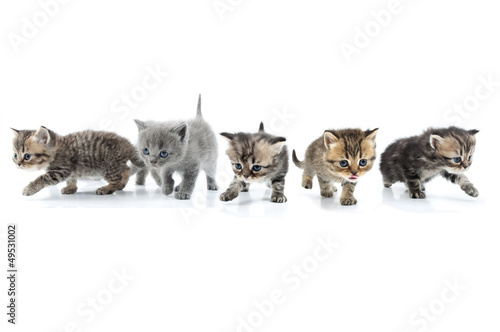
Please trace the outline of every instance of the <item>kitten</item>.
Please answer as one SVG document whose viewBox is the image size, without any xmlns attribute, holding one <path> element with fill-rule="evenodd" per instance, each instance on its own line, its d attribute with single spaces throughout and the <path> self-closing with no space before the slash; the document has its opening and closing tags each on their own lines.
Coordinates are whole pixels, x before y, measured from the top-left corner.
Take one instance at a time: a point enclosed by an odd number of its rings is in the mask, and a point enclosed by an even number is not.
<svg viewBox="0 0 500 332">
<path fill-rule="evenodd" d="M 29 170 L 45 170 L 46 172 L 24 188 L 23 195 L 29 196 L 33 195 L 45 187 L 64 181 L 68 184 L 61 190 L 62 194 L 74 194 L 77 190 L 77 180 L 86 178 L 106 180 L 109 184 L 96 190 L 96 194 L 100 195 L 111 194 L 117 190 L 123 189 L 129 180 L 129 168 L 126 162 L 130 160 L 136 166 L 145 166 L 137 155 L 133 146 L 128 140 L 113 133 L 89 130 L 70 134 L 65 136 L 61 136 L 42 126 L 37 130 L 12 130 L 15 136 L 13 143 L 14 150 L 13 161 L 20 169 Z"/>
<path fill-rule="evenodd" d="M 380 168 L 383 178 L 384 186 L 388 188 L 394 183 L 400 181 L 406 184 L 411 198 L 425 198 L 424 188 L 423 184 L 439 174 L 451 182 L 456 183 L 470 196 L 477 197 L 479 192 L 463 173 L 471 166 L 476 141 L 474 136 L 480 131 L 474 130 L 467 131 L 456 127 L 434 129 L 430 128 L 420 135 L 397 140 L 389 146 L 381 156 Z"/>
<path fill-rule="evenodd" d="M 208 190 L 218 190 L 215 175 L 217 163 L 217 145 L 215 135 L 211 128 L 204 120 L 201 113 L 201 94 L 198 103 L 196 118 L 185 122 L 146 122 L 135 120 L 139 131 L 139 136 L 136 148 L 147 167 L 140 170 L 136 180 L 138 184 L 144 184 L 145 175 L 150 171 L 157 184 L 162 187 L 163 194 L 168 195 L 174 191 L 174 182 L 172 175 L 176 172 L 181 174 L 182 180 L 175 190 L 175 198 L 183 200 L 190 199 L 200 170 L 205 170 Z"/>
<path fill-rule="evenodd" d="M 292 158 L 296 166 L 304 170 L 302 180 L 302 186 L 307 189 L 311 189 L 314 176 L 317 175 L 320 188 L 320 192 L 321 196 L 326 198 L 331 197 L 337 189 L 332 182 L 340 182 L 343 188 L 340 200 L 341 205 L 355 205 L 357 202 L 353 195 L 354 190 L 359 178 L 367 173 L 373 166 L 376 155 L 375 149 L 376 145 L 375 141 L 378 130 L 378 129 L 364 131 L 357 129 L 329 130 L 325 131 L 323 135 L 311 143 L 306 152 L 305 161 L 299 161 L 294 150 Z"/>
<path fill-rule="evenodd" d="M 235 176 L 229 187 L 220 197 L 220 201 L 230 201 L 237 197 L 240 191 L 247 192 L 251 183 L 260 182 L 265 182 L 268 187 L 272 188 L 271 198 L 271 202 L 282 203 L 287 201 L 284 191 L 285 177 L 288 171 L 288 154 L 285 138 L 274 136 L 265 132 L 263 124 L 261 122 L 258 133 L 220 133 L 229 143 L 229 147 L 226 152 L 230 159 Z"/>
</svg>

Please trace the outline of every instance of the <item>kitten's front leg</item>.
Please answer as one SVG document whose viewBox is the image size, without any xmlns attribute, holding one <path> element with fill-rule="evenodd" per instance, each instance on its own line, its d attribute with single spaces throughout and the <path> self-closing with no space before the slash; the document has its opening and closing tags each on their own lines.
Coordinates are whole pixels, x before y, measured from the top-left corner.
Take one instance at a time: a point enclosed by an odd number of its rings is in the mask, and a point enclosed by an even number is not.
<svg viewBox="0 0 500 332">
<path fill-rule="evenodd" d="M 442 175 L 442 176 L 453 183 L 454 183 L 458 184 L 463 191 L 467 194 L 473 197 L 477 197 L 480 193 L 478 191 L 465 175 L 461 174 L 452 174 L 448 172 L 444 171 L 443 170 Z"/>
<path fill-rule="evenodd" d="M 357 204 L 357 201 L 353 195 L 356 184 L 357 183 L 349 182 L 345 182 L 341 184 L 343 188 L 340 200 L 341 205 L 353 205 Z"/>
<path fill-rule="evenodd" d="M 147 168 L 145 166 L 144 168 L 138 169 L 136 176 L 136 184 L 139 185 L 145 185 L 145 181 L 147 176 L 149 172 Z M 137 169 L 138 168 L 134 165 L 131 166 L 134 167 Z M 131 172 L 133 173 L 134 169 L 133 168 Z"/>
<path fill-rule="evenodd" d="M 191 195 L 194 189 L 199 172 L 199 167 L 195 166 L 188 170 L 184 171 L 183 176 L 183 178 L 180 184 L 178 192 L 175 193 L 175 198 L 182 200 L 187 200 L 191 198 Z"/>
<path fill-rule="evenodd" d="M 152 170 L 150 171 L 152 176 L 156 183 L 159 187 L 162 187 L 162 182 L 160 174 L 154 169 L 150 169 Z"/>
<path fill-rule="evenodd" d="M 271 201 L 274 202 L 279 203 L 283 203 L 287 201 L 287 199 L 285 195 L 284 194 L 284 189 L 285 181 L 284 177 L 280 177 L 272 180 L 272 184 L 271 186 L 272 190 Z"/>
<path fill-rule="evenodd" d="M 425 194 L 422 190 L 423 187 L 421 181 L 419 177 L 415 175 L 406 175 L 405 173 L 405 179 L 406 179 L 405 183 L 408 189 L 410 198 L 418 199 L 427 197 L 426 196 Z"/>
<path fill-rule="evenodd" d="M 235 176 L 227 190 L 223 193 L 219 197 L 221 201 L 230 201 L 237 197 L 243 186 L 242 187 L 243 182 L 239 180 Z"/>
<path fill-rule="evenodd" d="M 165 170 L 163 174 L 163 177 L 161 181 L 162 191 L 164 195 L 169 195 L 173 192 L 174 186 L 174 179 L 172 178 L 173 172 L 169 170 Z"/>
<path fill-rule="evenodd" d="M 25 187 L 22 193 L 25 196 L 30 196 L 35 194 L 44 188 L 48 186 L 55 185 L 65 180 L 69 176 L 66 172 L 58 171 L 48 171 L 48 172 L 40 176 L 29 184 L 29 185 Z"/>
</svg>

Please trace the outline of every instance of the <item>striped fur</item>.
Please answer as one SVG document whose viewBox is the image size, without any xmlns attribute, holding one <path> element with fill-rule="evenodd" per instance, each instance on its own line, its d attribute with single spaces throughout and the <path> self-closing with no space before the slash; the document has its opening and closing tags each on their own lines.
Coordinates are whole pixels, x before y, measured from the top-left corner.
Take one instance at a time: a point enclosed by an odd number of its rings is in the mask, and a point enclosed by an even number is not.
<svg viewBox="0 0 500 332">
<path fill-rule="evenodd" d="M 386 148 L 381 157 L 380 169 L 383 176 L 384 187 L 388 187 L 397 182 L 403 182 L 407 186 L 410 198 L 425 198 L 424 188 L 423 184 L 439 174 L 453 183 L 457 184 L 469 195 L 475 197 L 479 194 L 474 186 L 463 173 L 470 168 L 475 148 L 477 129 L 468 131 L 455 127 L 448 128 L 430 128 L 420 135 L 397 140 Z M 460 158 L 460 162 L 455 162 L 453 158 Z"/>
<path fill-rule="evenodd" d="M 304 169 L 302 180 L 302 186 L 307 189 L 311 189 L 313 178 L 317 175 L 320 188 L 320 192 L 321 196 L 327 198 L 333 196 L 337 189 L 334 185 L 334 181 L 342 184 L 343 190 L 340 199 L 341 205 L 354 205 L 358 201 L 354 198 L 353 193 L 358 179 L 366 174 L 373 166 L 376 155 L 375 149 L 376 147 L 375 141 L 378 129 L 363 131 L 359 129 L 345 129 L 341 130 L 326 130 L 323 135 L 311 143 L 306 152 L 304 162 L 298 159 L 294 149 L 292 157 L 293 161 L 297 167 Z"/>
<path fill-rule="evenodd" d="M 262 122 L 257 133 L 220 133 L 229 143 L 229 147 L 226 152 L 232 164 L 232 168 L 235 176 L 229 187 L 219 198 L 223 201 L 230 201 L 237 197 L 241 191 L 245 192 L 249 190 L 250 184 L 256 182 L 265 182 L 268 186 L 272 188 L 271 199 L 272 202 L 282 203 L 287 201 L 284 191 L 285 177 L 288 171 L 288 154 L 285 138 L 274 136 L 265 132 Z"/>
<path fill-rule="evenodd" d="M 127 164 L 129 160 L 135 165 L 143 167 L 144 165 L 137 155 L 133 146 L 128 140 L 113 133 L 97 131 L 86 131 L 73 133 L 63 137 L 42 126 L 39 130 L 13 130 L 15 137 L 13 141 L 14 154 L 13 161 L 19 168 L 26 170 L 43 170 L 47 171 L 24 188 L 23 195 L 29 196 L 33 195 L 45 187 L 67 181 L 67 186 L 62 189 L 62 194 L 74 194 L 77 190 L 77 180 L 86 178 L 93 179 L 104 179 L 110 184 L 96 190 L 96 194 L 110 194 L 125 187 L 128 181 L 129 171 Z"/>
</svg>

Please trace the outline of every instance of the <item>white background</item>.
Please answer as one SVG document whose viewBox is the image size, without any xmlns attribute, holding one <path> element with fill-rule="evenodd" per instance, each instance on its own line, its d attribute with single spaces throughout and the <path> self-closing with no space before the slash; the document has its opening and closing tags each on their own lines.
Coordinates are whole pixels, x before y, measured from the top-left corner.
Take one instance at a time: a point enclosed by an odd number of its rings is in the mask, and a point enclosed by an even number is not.
<svg viewBox="0 0 500 332">
<path fill-rule="evenodd" d="M 70 1 L 60 7 L 39 31 L 16 48 L 8 38 L 23 34 L 23 26 L 42 10 L 39 2 L 33 1 L 1 2 L 0 83 L 0 151 L 3 174 L 1 196 L 3 215 L 0 232 L 2 268 L 6 270 L 6 222 L 19 223 L 19 325 L 11 327 L 2 308 L 2 331 L 71 331 L 73 322 L 82 331 L 251 331 L 238 323 L 257 311 L 254 301 L 267 301 L 276 290 L 284 291 L 283 301 L 255 327 L 254 331 L 490 331 L 499 329 L 498 217 L 494 208 L 498 155 L 496 147 L 500 87 L 485 88 L 480 77 L 500 83 L 499 8 L 491 1 L 459 1 L 401 0 L 397 14 L 348 60 L 340 49 L 343 42 L 353 45 L 358 30 L 373 25 L 372 11 L 379 12 L 390 6 L 388 1 L 308 1 L 262 0 L 220 1 L 232 8 L 221 16 L 210 1 Z M 326 129 L 352 127 L 365 129 L 379 127 L 378 154 L 395 138 L 417 134 L 429 126 L 459 125 L 468 129 L 479 129 L 475 159 L 468 176 L 481 193 L 477 199 L 467 196 L 458 187 L 439 178 L 427 185 L 427 200 L 409 200 L 401 183 L 384 190 L 377 166 L 361 180 L 356 190 L 358 206 L 342 207 L 336 199 L 320 199 L 316 181 L 311 192 L 300 187 L 301 171 L 291 165 L 285 189 L 289 202 L 281 205 L 269 203 L 270 190 L 258 185 L 232 202 L 222 204 L 217 197 L 231 180 L 225 140 L 219 139 L 219 193 L 206 193 L 204 175 L 199 180 L 193 201 L 182 202 L 166 196 L 149 180 L 145 188 L 136 187 L 133 178 L 123 192 L 100 198 L 92 193 L 101 183 L 83 182 L 77 195 L 61 197 L 58 188 L 49 188 L 30 198 L 21 196 L 21 189 L 39 174 L 18 171 L 11 161 L 11 128 L 36 130 L 41 124 L 61 134 L 87 129 L 111 129 L 135 142 L 138 133 L 133 118 L 156 121 L 194 117 L 198 92 L 203 94 L 203 115 L 216 131 L 255 131 L 262 120 L 270 132 L 287 137 L 288 145 L 302 157 L 308 144 Z M 318 238 L 334 240 L 341 245 L 294 289 L 284 275 L 304 262 L 312 264 Z M 149 67 L 169 74 L 136 105 L 116 111 L 122 95 L 138 90 L 148 73 Z M 109 300 L 107 286 L 114 281 L 113 271 L 123 271 L 134 278 Z M 93 296 L 106 302 L 92 318 L 76 312 Z M 447 291 L 447 280 L 467 288 L 442 307 L 441 295 Z M 448 112 L 456 104 L 473 103 L 479 88 L 482 100 L 462 114 Z M 434 314 L 425 325 L 415 323 L 415 313 L 428 306 Z M 6 279 L 0 285 L 1 303 L 6 303 Z"/>
</svg>

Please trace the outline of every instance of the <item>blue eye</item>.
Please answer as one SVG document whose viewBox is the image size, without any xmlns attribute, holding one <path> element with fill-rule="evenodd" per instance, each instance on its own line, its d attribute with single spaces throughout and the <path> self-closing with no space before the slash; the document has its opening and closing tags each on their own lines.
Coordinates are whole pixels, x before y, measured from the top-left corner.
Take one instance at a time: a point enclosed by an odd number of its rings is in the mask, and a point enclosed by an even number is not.
<svg viewBox="0 0 500 332">
<path fill-rule="evenodd" d="M 472 157 L 472 156 L 471 154 L 468 158 L 468 161 L 471 161 Z"/>
<path fill-rule="evenodd" d="M 160 154 L 161 159 L 162 158 L 166 158 L 168 156 L 168 152 L 164 151 L 161 151 Z"/>
<path fill-rule="evenodd" d="M 367 161 L 366 159 L 363 159 L 359 160 L 359 165 L 361 166 L 365 166 L 367 165 Z"/>
<path fill-rule="evenodd" d="M 461 161 L 461 157 L 456 157 L 452 159 L 454 160 L 453 161 L 456 163 L 460 163 Z"/>
<path fill-rule="evenodd" d="M 31 159 L 31 155 L 29 154 L 25 154 L 24 157 L 25 160 L 27 161 Z"/>
<path fill-rule="evenodd" d="M 347 160 L 341 160 L 339 163 L 341 167 L 347 167 L 349 164 Z"/>
<path fill-rule="evenodd" d="M 239 170 L 243 169 L 242 168 L 242 165 L 240 163 L 236 163 L 235 165 L 234 163 L 235 168 Z"/>
<path fill-rule="evenodd" d="M 145 155 L 149 155 L 150 152 L 149 151 L 146 147 L 143 151 L 144 156 Z"/>
<path fill-rule="evenodd" d="M 15 157 L 13 158 L 17 160 L 18 156 L 15 152 L 13 157 Z"/>
<path fill-rule="evenodd" d="M 262 167 L 258 165 L 254 165 L 252 169 L 254 169 L 252 170 L 257 172 L 260 171 Z"/>
</svg>

